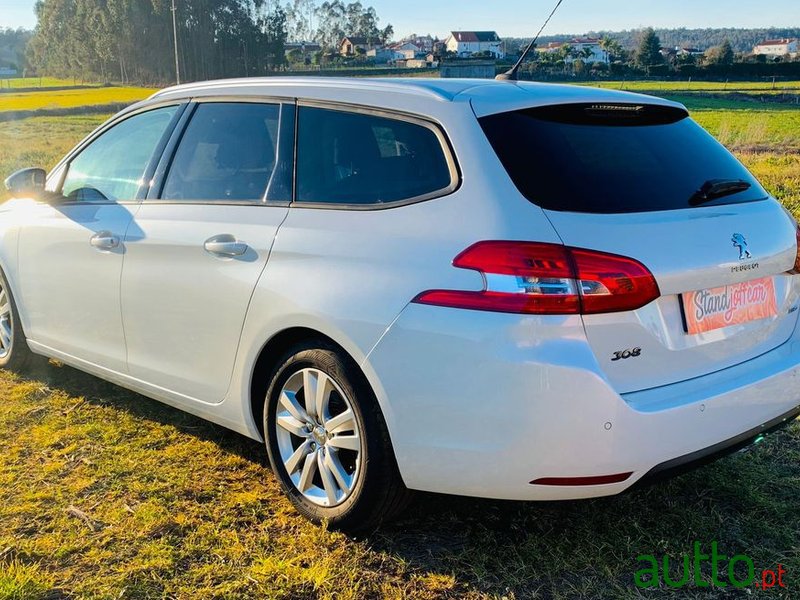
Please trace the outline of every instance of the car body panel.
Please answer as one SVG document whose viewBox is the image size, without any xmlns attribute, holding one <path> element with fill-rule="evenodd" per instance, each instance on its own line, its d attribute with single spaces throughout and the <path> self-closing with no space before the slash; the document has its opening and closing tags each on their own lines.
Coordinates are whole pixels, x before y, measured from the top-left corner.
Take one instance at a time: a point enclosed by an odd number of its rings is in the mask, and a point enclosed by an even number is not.
<svg viewBox="0 0 800 600">
<path fill-rule="evenodd" d="M 288 211 L 288 207 L 259 205 L 232 206 L 197 203 L 158 203 L 144 202 L 126 238 L 126 252 L 121 281 L 122 310 L 127 346 L 128 369 L 132 376 L 205 403 L 219 403 L 224 399 L 229 385 L 243 324 L 254 288 L 266 264 L 274 238 Z M 213 255 L 204 249 L 204 241 L 226 233 L 249 246 L 243 255 L 229 258 Z"/>
<path fill-rule="evenodd" d="M 55 206 L 29 201 L 25 210 L 25 223 L 20 232 L 18 248 L 19 271 L 18 276 L 19 304 L 24 307 L 27 337 L 91 362 L 102 362 L 114 370 L 126 372 L 125 343 L 120 306 L 120 279 L 125 248 L 122 242 L 138 204 L 65 203 Z M 90 242 L 91 238 L 104 232 L 114 236 L 121 242 L 117 248 L 104 250 L 93 247 Z"/>
<path fill-rule="evenodd" d="M 545 211 L 564 243 L 632 257 L 644 264 L 655 276 L 661 295 L 659 299 L 635 311 L 584 316 L 587 336 L 609 378 L 621 394 L 689 379 L 751 359 L 783 343 L 791 334 L 796 324 L 800 299 L 795 277 L 783 274 L 793 268 L 796 254 L 795 228 L 775 199 L 733 205 L 711 206 L 681 210 L 618 214 L 585 214 Z M 739 324 L 694 335 L 686 334 L 680 294 L 697 290 L 727 286 L 772 276 L 776 290 L 778 316 Z M 752 257 L 740 261 L 738 249 L 731 243 L 733 233 L 745 234 Z M 642 353 L 630 359 L 612 361 L 616 352 L 639 347 Z"/>
<path fill-rule="evenodd" d="M 412 304 L 404 311 L 368 358 L 369 367 L 381 376 L 376 392 L 390 400 L 393 410 L 387 417 L 401 474 L 409 488 L 462 495 L 522 500 L 550 500 L 610 495 L 624 491 L 658 464 L 732 438 L 797 407 L 800 411 L 800 336 L 796 331 L 786 343 L 759 358 L 706 376 L 636 394 L 620 395 L 612 388 L 586 340 L 579 317 L 543 317 L 484 313 Z M 599 476 L 632 472 L 628 480 L 613 484 L 568 487 L 531 485 L 538 478 Z"/>
</svg>

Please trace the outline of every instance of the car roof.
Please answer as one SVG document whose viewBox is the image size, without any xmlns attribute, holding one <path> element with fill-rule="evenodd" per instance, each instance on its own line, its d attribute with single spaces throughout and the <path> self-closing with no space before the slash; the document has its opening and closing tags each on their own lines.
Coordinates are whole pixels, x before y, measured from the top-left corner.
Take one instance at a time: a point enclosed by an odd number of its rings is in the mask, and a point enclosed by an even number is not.
<svg viewBox="0 0 800 600">
<path fill-rule="evenodd" d="M 591 102 L 643 103 L 681 107 L 680 104 L 655 97 L 614 90 L 563 84 L 504 81 L 489 79 L 391 78 L 282 77 L 263 77 L 220 80 L 185 84 L 164 89 L 151 96 L 148 101 L 210 97 L 288 97 L 312 100 L 336 101 L 375 107 L 396 108 L 404 99 L 416 110 L 427 104 L 469 102 L 478 116 L 524 108 L 557 104 Z"/>
</svg>

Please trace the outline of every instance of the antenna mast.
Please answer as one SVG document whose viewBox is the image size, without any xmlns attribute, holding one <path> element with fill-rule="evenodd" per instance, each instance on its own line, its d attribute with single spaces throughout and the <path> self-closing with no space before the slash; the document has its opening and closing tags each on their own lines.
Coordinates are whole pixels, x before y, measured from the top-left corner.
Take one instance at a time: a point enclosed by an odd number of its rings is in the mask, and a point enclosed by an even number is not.
<svg viewBox="0 0 800 600">
<path fill-rule="evenodd" d="M 528 45 L 514 66 L 506 72 L 498 75 L 494 78 L 497 80 L 503 80 L 514 81 L 518 80 L 518 71 L 521 65 L 529 53 L 535 46 L 536 42 L 548 24 L 551 19 L 560 7 L 564 0 L 558 0 L 555 6 L 547 18 L 538 32 Z"/>
</svg>

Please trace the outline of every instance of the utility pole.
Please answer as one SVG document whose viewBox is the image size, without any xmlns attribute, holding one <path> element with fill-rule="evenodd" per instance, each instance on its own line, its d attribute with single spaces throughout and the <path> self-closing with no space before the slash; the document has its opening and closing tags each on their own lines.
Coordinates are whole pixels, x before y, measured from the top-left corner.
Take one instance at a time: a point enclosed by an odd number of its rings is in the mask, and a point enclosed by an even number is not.
<svg viewBox="0 0 800 600">
<path fill-rule="evenodd" d="M 172 7 L 171 5 L 173 28 L 174 50 L 176 81 L 177 85 L 181 83 L 180 71 L 179 62 L 178 45 L 177 34 L 177 26 L 176 9 L 175 0 L 172 0 Z"/>
</svg>

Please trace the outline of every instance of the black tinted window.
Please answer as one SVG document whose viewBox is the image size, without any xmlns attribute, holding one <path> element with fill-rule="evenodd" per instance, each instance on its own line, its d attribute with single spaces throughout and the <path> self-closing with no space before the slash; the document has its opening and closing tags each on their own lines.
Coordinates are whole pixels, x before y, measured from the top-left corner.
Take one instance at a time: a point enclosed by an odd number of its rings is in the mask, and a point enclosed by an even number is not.
<svg viewBox="0 0 800 600">
<path fill-rule="evenodd" d="M 517 187 L 529 200 L 546 209 L 598 213 L 635 212 L 687 208 L 694 205 L 689 199 L 709 180 L 743 180 L 752 186 L 747 190 L 705 202 L 703 206 L 744 202 L 764 198 L 767 194 L 747 170 L 723 147 L 681 110 L 657 107 L 572 105 L 524 110 L 483 117 L 480 122 L 491 144 Z"/>
<path fill-rule="evenodd" d="M 280 176 L 276 169 L 281 105 L 252 103 L 205 103 L 198 106 L 184 133 L 171 164 L 161 196 L 164 200 L 201 200 L 258 201 L 262 199 L 273 175 Z"/>
<path fill-rule="evenodd" d="M 305 107 L 301 107 L 299 118 L 297 180 L 297 200 L 304 202 L 355 204 L 374 204 L 412 199 L 448 188 L 452 182 L 451 170 L 440 140 L 433 130 L 423 125 L 374 115 Z"/>
<path fill-rule="evenodd" d="M 135 115 L 124 120 L 96 138 L 70 163 L 62 188 L 62 194 L 72 200 L 84 201 L 122 201 L 135 199 L 139 187 L 146 168 L 153 156 L 155 150 L 178 110 L 178 106 L 170 106 Z"/>
</svg>

